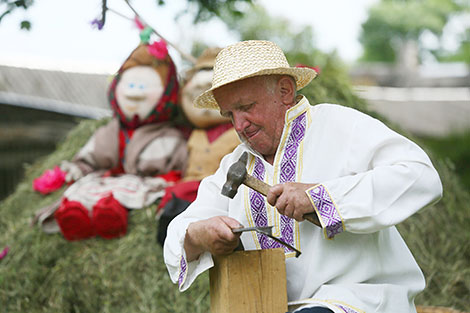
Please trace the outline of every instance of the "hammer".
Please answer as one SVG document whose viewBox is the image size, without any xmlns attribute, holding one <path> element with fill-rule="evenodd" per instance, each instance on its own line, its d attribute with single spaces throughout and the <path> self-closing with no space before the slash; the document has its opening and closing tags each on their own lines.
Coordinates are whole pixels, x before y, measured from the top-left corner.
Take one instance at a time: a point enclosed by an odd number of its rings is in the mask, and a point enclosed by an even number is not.
<svg viewBox="0 0 470 313">
<path fill-rule="evenodd" d="M 248 155 L 247 152 L 244 152 L 239 159 L 239 160 L 231 165 L 227 173 L 227 179 L 222 189 L 221 193 L 227 197 L 232 198 L 237 194 L 238 188 L 241 184 L 245 184 L 247 186 L 260 193 L 266 197 L 268 192 L 271 187 L 270 185 L 248 174 L 246 168 Z M 303 216 L 304 219 L 320 227 L 321 225 L 315 212 L 311 212 L 313 213 L 308 213 Z"/>
</svg>

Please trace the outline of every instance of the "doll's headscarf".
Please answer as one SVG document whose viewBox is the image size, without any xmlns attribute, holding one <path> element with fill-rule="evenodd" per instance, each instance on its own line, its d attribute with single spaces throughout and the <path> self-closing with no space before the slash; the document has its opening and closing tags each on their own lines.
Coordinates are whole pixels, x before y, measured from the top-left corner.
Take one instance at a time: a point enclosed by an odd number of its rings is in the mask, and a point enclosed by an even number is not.
<svg viewBox="0 0 470 313">
<path fill-rule="evenodd" d="M 141 44 L 134 50 L 123 64 L 114 78 L 110 86 L 108 93 L 108 99 L 115 116 L 119 119 L 122 128 L 134 129 L 143 125 L 154 123 L 165 122 L 174 119 L 178 113 L 177 105 L 178 91 L 179 87 L 177 79 L 177 75 L 175 66 L 168 52 L 166 45 L 164 41 L 159 41 L 152 44 Z M 134 116 L 130 121 L 124 114 L 119 107 L 115 93 L 117 85 L 124 71 L 132 67 L 139 66 L 150 66 L 154 68 L 164 85 L 164 91 L 161 97 L 157 102 L 152 110 L 145 119 L 141 120 L 138 116 Z"/>
</svg>

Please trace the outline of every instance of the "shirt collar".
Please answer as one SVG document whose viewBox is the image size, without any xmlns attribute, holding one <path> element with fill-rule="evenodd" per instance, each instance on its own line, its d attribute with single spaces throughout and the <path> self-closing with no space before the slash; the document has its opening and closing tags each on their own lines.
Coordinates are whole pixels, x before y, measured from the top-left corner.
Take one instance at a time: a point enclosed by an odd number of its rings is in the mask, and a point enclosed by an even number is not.
<svg viewBox="0 0 470 313">
<path fill-rule="evenodd" d="M 307 111 L 310 106 L 309 102 L 306 98 L 306 97 L 302 95 L 298 95 L 296 101 L 297 99 L 297 103 L 286 111 L 285 120 L 285 126 L 289 125 L 294 119 L 304 112 Z"/>
</svg>

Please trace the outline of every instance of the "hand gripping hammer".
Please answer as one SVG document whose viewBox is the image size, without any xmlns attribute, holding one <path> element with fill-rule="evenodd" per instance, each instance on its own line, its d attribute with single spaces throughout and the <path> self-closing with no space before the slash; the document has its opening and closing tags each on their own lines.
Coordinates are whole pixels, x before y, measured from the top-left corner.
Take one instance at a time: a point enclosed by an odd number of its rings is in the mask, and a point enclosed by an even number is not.
<svg viewBox="0 0 470 313">
<path fill-rule="evenodd" d="M 229 198 L 233 198 L 236 194 L 240 185 L 244 184 L 249 187 L 265 196 L 266 196 L 271 186 L 260 180 L 248 174 L 246 168 L 248 155 L 247 152 L 244 152 L 239 159 L 239 160 L 231 165 L 227 173 L 227 179 L 222 189 L 221 193 Z M 322 227 L 315 212 L 304 214 L 303 218 L 316 225 Z"/>
</svg>

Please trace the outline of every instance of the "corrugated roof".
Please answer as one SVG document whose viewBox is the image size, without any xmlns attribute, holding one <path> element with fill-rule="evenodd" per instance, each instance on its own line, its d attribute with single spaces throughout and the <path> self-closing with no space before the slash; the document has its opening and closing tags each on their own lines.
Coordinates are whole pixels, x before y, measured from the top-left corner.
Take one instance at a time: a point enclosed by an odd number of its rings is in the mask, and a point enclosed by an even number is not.
<svg viewBox="0 0 470 313">
<path fill-rule="evenodd" d="M 110 109 L 106 94 L 109 84 L 110 79 L 109 75 L 97 74 L 76 73 L 46 70 L 23 68 L 0 65 L 0 103 L 31 107 L 84 117 L 99 118 L 103 116 L 110 115 Z"/>
</svg>

